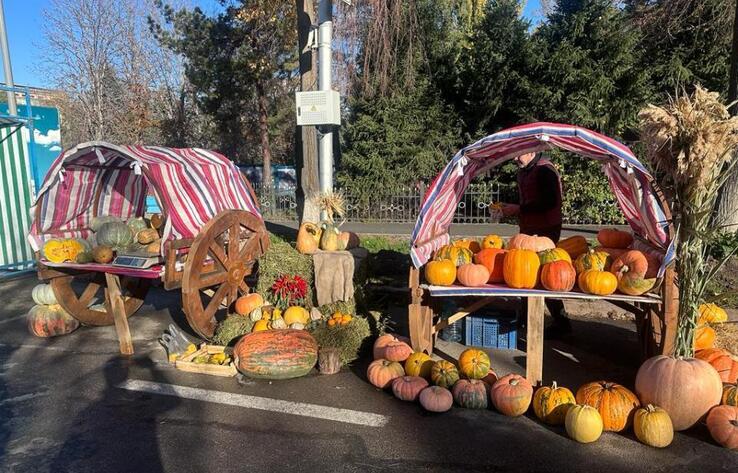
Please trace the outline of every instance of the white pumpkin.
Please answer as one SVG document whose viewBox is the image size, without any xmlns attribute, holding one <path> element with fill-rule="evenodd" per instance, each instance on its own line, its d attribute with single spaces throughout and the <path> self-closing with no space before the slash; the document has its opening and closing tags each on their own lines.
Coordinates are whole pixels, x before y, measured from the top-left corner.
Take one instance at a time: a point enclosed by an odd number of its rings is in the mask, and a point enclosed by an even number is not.
<svg viewBox="0 0 738 473">
<path fill-rule="evenodd" d="M 276 318 L 278 319 L 273 320 L 271 324 L 272 328 L 277 329 L 286 329 L 287 327 L 286 323 L 285 323 L 284 319 L 280 318 Z"/>
<path fill-rule="evenodd" d="M 52 288 L 49 284 L 39 284 L 34 287 L 32 291 L 32 298 L 35 303 L 39 305 L 50 305 L 58 303 Z"/>
<path fill-rule="evenodd" d="M 253 322 L 257 322 L 257 321 L 262 319 L 263 314 L 262 313 L 262 309 L 260 308 L 255 308 L 249 315 L 251 321 Z"/>
</svg>

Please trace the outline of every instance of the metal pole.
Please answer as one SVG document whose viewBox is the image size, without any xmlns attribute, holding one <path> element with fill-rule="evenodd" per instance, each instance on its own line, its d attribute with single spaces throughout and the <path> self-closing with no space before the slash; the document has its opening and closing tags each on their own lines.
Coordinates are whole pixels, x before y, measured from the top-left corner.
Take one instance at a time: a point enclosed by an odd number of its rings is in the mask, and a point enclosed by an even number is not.
<svg viewBox="0 0 738 473">
<path fill-rule="evenodd" d="M 0 0 L 0 48 L 2 52 L 3 66 L 6 85 L 9 87 L 14 87 L 7 35 L 4 11 L 3 0 Z M 14 91 L 7 92 L 8 98 L 8 111 L 10 115 L 17 115 L 17 111 L 15 93 Z"/>
<path fill-rule="evenodd" d="M 318 86 L 321 91 L 331 91 L 332 61 L 332 52 L 331 48 L 333 27 L 332 22 L 332 0 L 320 0 L 318 9 L 319 31 L 319 44 L 318 53 L 319 69 Z M 333 188 L 333 133 L 330 125 L 324 125 L 319 131 L 319 173 L 321 193 L 331 192 Z"/>
</svg>

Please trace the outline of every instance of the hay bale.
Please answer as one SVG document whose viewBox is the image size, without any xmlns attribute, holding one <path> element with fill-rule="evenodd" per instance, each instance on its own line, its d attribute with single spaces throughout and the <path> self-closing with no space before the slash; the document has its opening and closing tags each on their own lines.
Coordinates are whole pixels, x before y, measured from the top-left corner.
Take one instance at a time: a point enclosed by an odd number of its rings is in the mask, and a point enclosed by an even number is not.
<svg viewBox="0 0 738 473">
<path fill-rule="evenodd" d="M 302 255 L 289 243 L 270 233 L 270 246 L 268 250 L 259 260 L 259 275 L 256 290 L 260 294 L 272 304 L 276 303 L 270 289 L 275 280 L 282 274 L 289 274 L 298 275 L 306 281 L 310 289 L 307 294 L 303 305 L 310 309 L 313 305 L 314 296 L 313 292 L 314 288 L 314 273 L 312 257 L 308 255 Z"/>
<path fill-rule="evenodd" d="M 347 364 L 357 359 L 364 340 L 370 336 L 370 327 L 368 322 L 365 318 L 359 317 L 354 317 L 348 325 L 330 327 L 324 322 L 319 323 L 310 329 L 311 333 L 320 347 L 336 348 L 340 350 L 340 358 L 342 364 Z"/>
<path fill-rule="evenodd" d="M 712 325 L 716 332 L 715 347 L 724 349 L 732 353 L 733 355 L 738 356 L 738 323 L 722 323 Z"/>
<path fill-rule="evenodd" d="M 253 323 L 248 316 L 234 314 L 229 316 L 218 325 L 213 340 L 213 342 L 218 345 L 228 346 L 231 342 L 236 340 L 246 333 L 250 333 L 253 327 Z"/>
</svg>

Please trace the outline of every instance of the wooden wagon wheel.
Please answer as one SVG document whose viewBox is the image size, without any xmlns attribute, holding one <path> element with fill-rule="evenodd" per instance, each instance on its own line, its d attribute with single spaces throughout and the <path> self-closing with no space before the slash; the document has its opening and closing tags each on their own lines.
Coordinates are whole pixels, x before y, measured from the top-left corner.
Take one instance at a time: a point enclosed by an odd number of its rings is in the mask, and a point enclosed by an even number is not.
<svg viewBox="0 0 738 473">
<path fill-rule="evenodd" d="M 223 210 L 203 227 L 190 248 L 184 270 L 182 285 L 183 308 L 188 321 L 193 330 L 204 338 L 209 339 L 214 335 L 217 317 L 224 315 L 240 293 L 249 293 L 249 288 L 244 279 L 252 273 L 255 262 L 267 249 L 269 245 L 268 235 L 263 221 L 251 213 L 240 210 Z M 212 260 L 213 265 L 206 264 Z"/>
<path fill-rule="evenodd" d="M 111 314 L 104 273 L 88 273 L 83 274 L 55 277 L 49 281 L 58 302 L 68 313 L 85 325 L 99 326 L 114 325 L 114 320 Z M 149 280 L 142 278 L 134 278 L 122 277 L 121 282 L 121 289 L 124 302 L 126 317 L 133 315 L 143 304 L 150 285 Z M 98 304 L 104 304 L 105 311 L 92 308 Z"/>
</svg>

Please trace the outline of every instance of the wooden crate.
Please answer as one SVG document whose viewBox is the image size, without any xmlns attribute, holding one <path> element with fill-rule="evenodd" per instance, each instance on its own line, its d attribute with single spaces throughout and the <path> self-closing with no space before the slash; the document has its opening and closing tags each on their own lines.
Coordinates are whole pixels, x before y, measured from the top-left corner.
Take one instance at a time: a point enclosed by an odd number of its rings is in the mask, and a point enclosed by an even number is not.
<svg viewBox="0 0 738 473">
<path fill-rule="evenodd" d="M 194 359 L 198 356 L 206 354 L 222 353 L 226 350 L 224 346 L 202 344 L 198 350 L 189 355 L 175 361 L 175 368 L 189 372 L 206 374 L 218 376 L 229 377 L 235 376 L 237 372 L 234 362 L 232 361 L 227 365 L 218 365 L 206 363 L 194 363 Z"/>
</svg>

